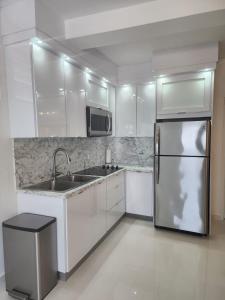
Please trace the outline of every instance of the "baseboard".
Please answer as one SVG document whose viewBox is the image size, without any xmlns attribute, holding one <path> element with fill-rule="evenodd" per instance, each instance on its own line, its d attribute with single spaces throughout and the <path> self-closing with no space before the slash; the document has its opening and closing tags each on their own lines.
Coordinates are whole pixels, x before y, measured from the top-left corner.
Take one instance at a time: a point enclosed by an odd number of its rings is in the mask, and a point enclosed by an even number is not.
<svg viewBox="0 0 225 300">
<path fill-rule="evenodd" d="M 148 221 L 153 222 L 153 217 L 151 216 L 147 216 L 136 214 L 126 213 L 125 216 L 130 218 L 134 218 L 136 219 Z"/>
</svg>

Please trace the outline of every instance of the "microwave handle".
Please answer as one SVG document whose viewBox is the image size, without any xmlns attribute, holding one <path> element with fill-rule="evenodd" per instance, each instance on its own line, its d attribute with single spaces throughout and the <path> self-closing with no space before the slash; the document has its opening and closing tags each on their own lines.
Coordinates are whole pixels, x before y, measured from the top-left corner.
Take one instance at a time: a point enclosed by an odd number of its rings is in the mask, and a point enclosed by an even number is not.
<svg viewBox="0 0 225 300">
<path fill-rule="evenodd" d="M 109 134 L 111 127 L 110 114 L 109 113 L 107 114 L 108 120 L 108 127 L 107 134 Z"/>
</svg>

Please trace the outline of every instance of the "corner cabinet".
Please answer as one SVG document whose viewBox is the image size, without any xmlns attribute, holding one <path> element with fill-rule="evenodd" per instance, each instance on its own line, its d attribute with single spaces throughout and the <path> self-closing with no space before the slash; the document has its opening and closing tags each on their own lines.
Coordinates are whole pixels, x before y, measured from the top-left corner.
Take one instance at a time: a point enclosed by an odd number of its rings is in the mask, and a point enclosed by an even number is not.
<svg viewBox="0 0 225 300">
<path fill-rule="evenodd" d="M 116 136 L 121 137 L 135 137 L 137 133 L 136 132 L 136 87 L 132 85 L 123 85 L 125 86 L 120 86 L 116 88 Z"/>
<path fill-rule="evenodd" d="M 156 104 L 155 83 L 147 83 L 149 84 L 137 85 L 126 85 L 117 87 L 116 92 L 116 136 L 121 137 L 154 137 L 154 126 L 156 110 Z"/>
<path fill-rule="evenodd" d="M 156 114 L 156 90 L 155 85 L 156 84 L 153 83 L 149 84 L 137 85 L 137 136 L 140 137 L 153 137 L 154 135 L 154 126 Z"/>
<path fill-rule="evenodd" d="M 153 174 L 154 173 L 150 172 L 127 171 L 126 172 L 126 213 L 131 214 L 138 215 L 148 217 L 153 217 L 153 211 L 154 193 Z"/>
<path fill-rule="evenodd" d="M 210 71 L 209 72 L 191 73 L 179 75 L 168 77 L 159 78 L 157 81 L 157 118 L 169 118 L 206 116 L 211 116 L 212 112 L 213 85 L 214 77 L 214 72 Z"/>
</svg>

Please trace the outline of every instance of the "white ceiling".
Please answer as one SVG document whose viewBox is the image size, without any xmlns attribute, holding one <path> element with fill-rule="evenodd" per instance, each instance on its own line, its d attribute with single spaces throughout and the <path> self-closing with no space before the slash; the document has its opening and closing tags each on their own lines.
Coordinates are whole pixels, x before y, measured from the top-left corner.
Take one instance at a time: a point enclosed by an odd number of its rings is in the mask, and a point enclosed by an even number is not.
<svg viewBox="0 0 225 300">
<path fill-rule="evenodd" d="M 160 51 L 185 47 L 188 47 L 215 42 L 225 39 L 225 25 L 220 27 L 210 28 L 206 29 L 202 29 L 194 31 L 159 37 L 148 40 L 141 41 L 108 46 L 98 48 L 99 51 L 112 62 L 118 66 L 135 64 L 139 64 L 151 61 L 153 53 L 153 51 Z"/>
<path fill-rule="evenodd" d="M 84 16 L 109 10 L 114 9 L 120 8 L 151 1 L 157 1 L 155 0 L 43 0 L 44 3 L 60 13 L 61 16 L 65 19 L 76 17 Z"/>
<path fill-rule="evenodd" d="M 152 57 L 154 51 L 161 51 L 176 48 L 186 47 L 215 42 L 221 40 L 225 40 L 225 10 L 214 12 L 161 22 L 122 30 L 68 40 L 65 41 L 66 45 L 78 55 L 84 50 L 90 53 L 97 50 L 109 60 L 118 66 L 135 64 L 139 64 L 151 61 Z M 133 5 L 156 0 L 63 0 L 41 0 L 53 9 L 58 11 L 59 15 L 65 19 L 87 15 L 104 11 Z"/>
</svg>

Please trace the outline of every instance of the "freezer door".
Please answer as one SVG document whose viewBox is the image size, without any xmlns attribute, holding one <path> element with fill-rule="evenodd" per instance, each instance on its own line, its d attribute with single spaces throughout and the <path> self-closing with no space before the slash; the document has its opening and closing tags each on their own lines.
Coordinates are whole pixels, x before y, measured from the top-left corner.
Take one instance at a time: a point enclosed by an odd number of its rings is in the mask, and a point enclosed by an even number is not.
<svg viewBox="0 0 225 300">
<path fill-rule="evenodd" d="M 168 122 L 156 123 L 155 130 L 155 155 L 167 155 L 190 156 L 209 156 L 210 126 L 210 121 L 204 120 L 202 121 L 176 121 Z"/>
<path fill-rule="evenodd" d="M 209 197 L 208 158 L 196 157 L 155 157 L 155 201 L 154 222 L 156 226 L 158 226 L 204 234 L 208 234 L 208 212 L 209 208 L 208 201 Z"/>
</svg>

